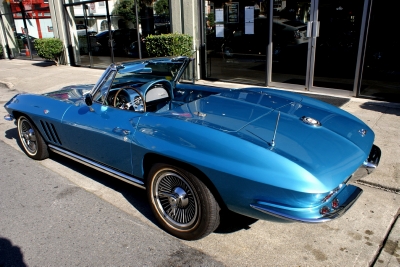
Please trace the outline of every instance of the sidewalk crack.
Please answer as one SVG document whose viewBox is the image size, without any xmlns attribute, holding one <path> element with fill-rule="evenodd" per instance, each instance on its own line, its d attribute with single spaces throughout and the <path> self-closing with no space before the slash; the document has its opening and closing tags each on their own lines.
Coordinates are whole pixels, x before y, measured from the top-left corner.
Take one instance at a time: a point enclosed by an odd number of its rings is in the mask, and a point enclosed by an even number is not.
<svg viewBox="0 0 400 267">
<path fill-rule="evenodd" d="M 391 193 L 400 194 L 400 189 L 398 188 L 396 188 L 384 186 L 371 182 L 364 181 L 360 180 L 357 180 L 353 182 L 356 183 L 367 186 L 389 192 Z"/>
</svg>

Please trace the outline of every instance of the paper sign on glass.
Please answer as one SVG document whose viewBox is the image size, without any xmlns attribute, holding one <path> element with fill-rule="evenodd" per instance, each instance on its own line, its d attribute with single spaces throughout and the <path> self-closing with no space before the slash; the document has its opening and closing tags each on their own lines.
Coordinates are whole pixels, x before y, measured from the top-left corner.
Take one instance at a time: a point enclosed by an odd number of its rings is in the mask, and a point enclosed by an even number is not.
<svg viewBox="0 0 400 267">
<path fill-rule="evenodd" d="M 254 34 L 254 6 L 246 6 L 245 9 L 245 34 Z"/>
<path fill-rule="evenodd" d="M 223 9 L 215 9 L 215 23 L 224 22 Z"/>
<path fill-rule="evenodd" d="M 222 24 L 217 24 L 215 25 L 216 37 L 224 37 L 224 25 Z"/>
</svg>

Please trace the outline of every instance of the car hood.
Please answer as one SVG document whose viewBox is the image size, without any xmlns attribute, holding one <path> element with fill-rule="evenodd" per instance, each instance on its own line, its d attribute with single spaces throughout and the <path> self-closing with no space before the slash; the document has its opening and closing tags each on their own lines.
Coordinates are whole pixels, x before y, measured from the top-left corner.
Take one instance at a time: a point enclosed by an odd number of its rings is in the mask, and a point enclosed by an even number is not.
<svg viewBox="0 0 400 267">
<path fill-rule="evenodd" d="M 338 108 L 317 100 L 295 94 L 274 92 L 265 90 L 232 90 L 220 94 L 214 95 L 191 102 L 171 111 L 173 115 L 182 119 L 233 135 L 269 150 L 291 160 L 304 168 L 317 177 L 327 177 L 335 173 L 346 173 L 350 175 L 357 169 L 368 156 L 374 137 L 373 131 L 359 119 Z M 311 125 L 303 122 L 304 117 L 317 121 L 321 125 Z"/>
</svg>

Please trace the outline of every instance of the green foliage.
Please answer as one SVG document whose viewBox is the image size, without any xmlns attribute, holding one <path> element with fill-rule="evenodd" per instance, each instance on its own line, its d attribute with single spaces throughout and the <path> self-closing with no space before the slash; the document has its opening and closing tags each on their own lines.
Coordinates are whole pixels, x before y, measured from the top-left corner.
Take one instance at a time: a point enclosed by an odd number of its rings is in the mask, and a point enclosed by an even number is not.
<svg viewBox="0 0 400 267">
<path fill-rule="evenodd" d="M 132 21 L 132 22 L 136 20 L 135 9 L 135 0 L 121 0 L 114 5 L 114 8 L 112 12 L 112 15 L 118 15 L 122 17 L 127 21 Z"/>
<path fill-rule="evenodd" d="M 18 48 L 20 49 L 24 49 L 25 48 L 24 45 L 23 41 L 21 39 L 17 39 Z"/>
<path fill-rule="evenodd" d="M 169 14 L 169 1 L 167 0 L 159 0 L 154 3 L 154 10 L 158 16 L 159 15 L 165 14 L 165 15 Z"/>
<path fill-rule="evenodd" d="M 215 25 L 215 17 L 214 13 L 209 13 L 207 19 L 209 21 L 209 25 L 207 26 L 214 27 Z"/>
<path fill-rule="evenodd" d="M 53 61 L 58 65 L 61 54 L 62 53 L 64 48 L 61 40 L 56 38 L 44 38 L 42 39 L 36 39 L 34 43 L 34 45 L 36 49 L 39 56 L 48 60 L 52 60 Z"/>
<path fill-rule="evenodd" d="M 192 54 L 193 37 L 189 35 L 176 33 L 171 34 L 155 35 L 149 35 L 146 39 L 146 47 L 147 51 L 151 57 L 176 56 L 191 56 Z"/>
<path fill-rule="evenodd" d="M 120 0 L 114 5 L 114 9 L 112 10 L 111 14 L 115 16 L 119 16 L 123 18 L 126 22 L 130 22 L 135 23 L 136 19 L 136 17 L 135 0 Z M 146 8 L 147 5 L 147 7 L 152 5 L 153 1 L 154 0 L 140 0 L 142 1 L 137 1 L 138 3 L 138 12 L 139 14 L 141 10 Z M 140 15 L 139 17 L 139 22 L 140 20 Z"/>
</svg>

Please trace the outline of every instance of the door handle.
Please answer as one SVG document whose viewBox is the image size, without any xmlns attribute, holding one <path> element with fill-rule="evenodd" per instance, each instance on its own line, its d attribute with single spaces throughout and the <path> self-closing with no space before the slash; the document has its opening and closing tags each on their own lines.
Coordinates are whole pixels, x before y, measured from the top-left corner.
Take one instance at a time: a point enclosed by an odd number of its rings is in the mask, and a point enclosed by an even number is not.
<svg viewBox="0 0 400 267">
<path fill-rule="evenodd" d="M 316 21 L 314 24 L 312 21 L 308 21 L 307 24 L 307 28 L 306 37 L 310 38 L 313 37 L 319 37 L 319 35 L 320 21 Z"/>
<path fill-rule="evenodd" d="M 308 21 L 307 24 L 307 28 L 306 37 L 310 38 L 311 36 L 312 38 L 312 21 Z"/>
<path fill-rule="evenodd" d="M 314 34 L 312 34 L 316 37 L 320 37 L 319 36 L 320 22 L 321 21 L 316 21 L 316 23 L 314 25 Z"/>
</svg>

